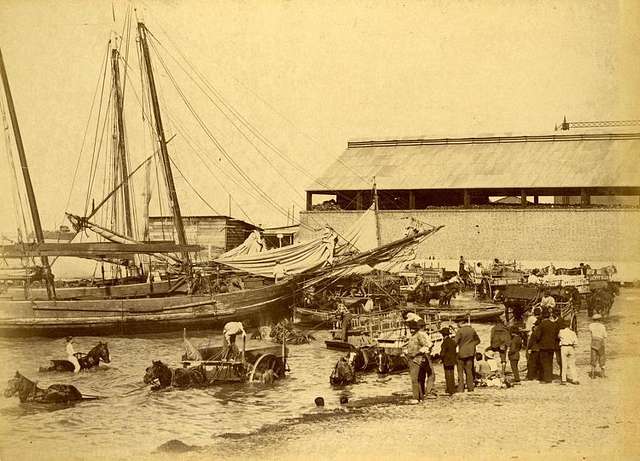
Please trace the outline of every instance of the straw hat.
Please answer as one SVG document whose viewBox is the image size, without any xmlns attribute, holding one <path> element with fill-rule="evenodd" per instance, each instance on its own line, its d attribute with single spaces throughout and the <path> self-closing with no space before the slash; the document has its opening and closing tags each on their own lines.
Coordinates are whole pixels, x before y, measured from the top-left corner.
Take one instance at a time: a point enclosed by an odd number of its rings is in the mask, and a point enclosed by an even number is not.
<svg viewBox="0 0 640 461">
<path fill-rule="evenodd" d="M 592 317 L 593 320 L 597 320 L 602 318 L 602 317 L 599 313 L 595 313 Z"/>
</svg>

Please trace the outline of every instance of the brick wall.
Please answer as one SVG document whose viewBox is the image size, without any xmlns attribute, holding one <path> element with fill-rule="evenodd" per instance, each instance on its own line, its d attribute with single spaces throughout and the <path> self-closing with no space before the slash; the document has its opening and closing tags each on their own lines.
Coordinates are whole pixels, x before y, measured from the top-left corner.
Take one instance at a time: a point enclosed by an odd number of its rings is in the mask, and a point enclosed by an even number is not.
<svg viewBox="0 0 640 461">
<path fill-rule="evenodd" d="M 402 218 L 410 216 L 433 225 L 446 225 L 443 229 L 423 243 L 418 250 L 418 258 L 434 256 L 438 259 L 456 259 L 461 255 L 477 259 L 492 259 L 496 257 L 504 260 L 583 261 L 640 262 L 640 209 L 567 209 L 549 208 L 527 210 L 510 208 L 506 209 L 440 209 L 413 211 L 379 211 L 379 219 L 383 243 L 402 237 L 409 221 Z M 363 213 L 359 211 L 304 212 L 300 214 L 301 222 L 317 228 L 324 224 L 328 224 L 341 234 Z M 310 238 L 310 231 L 301 225 L 298 240 L 304 240 Z"/>
</svg>

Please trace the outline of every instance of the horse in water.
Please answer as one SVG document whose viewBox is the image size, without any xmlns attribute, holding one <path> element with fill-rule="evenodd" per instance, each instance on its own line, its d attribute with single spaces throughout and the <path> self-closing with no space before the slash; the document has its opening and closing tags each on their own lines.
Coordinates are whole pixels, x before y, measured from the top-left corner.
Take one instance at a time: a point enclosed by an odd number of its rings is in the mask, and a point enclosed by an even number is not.
<svg viewBox="0 0 640 461">
<path fill-rule="evenodd" d="M 377 370 L 379 374 L 385 374 L 402 371 L 408 369 L 408 363 L 407 358 L 401 355 L 397 355 L 387 354 L 383 348 L 379 348 L 377 355 Z"/>
<path fill-rule="evenodd" d="M 153 384 L 151 390 L 159 390 L 171 387 L 181 389 L 206 387 L 209 383 L 203 366 L 198 366 L 187 368 L 177 368 L 173 369 L 169 367 L 161 361 L 152 361 L 152 366 L 147 368 L 143 379 L 145 384 Z"/>
<path fill-rule="evenodd" d="M 110 355 L 107 343 L 100 342 L 95 346 L 86 354 L 78 353 L 76 356 L 80 365 L 80 370 L 97 367 L 101 361 L 106 363 L 110 363 Z M 39 371 L 42 372 L 58 371 L 63 372 L 74 372 L 74 366 L 70 361 L 63 359 L 57 359 L 55 360 L 51 360 L 51 366 L 47 367 L 40 367 Z"/>
<path fill-rule="evenodd" d="M 336 364 L 329 380 L 331 385 L 346 385 L 356 383 L 356 375 L 353 363 L 355 362 L 356 352 L 352 351 L 345 357 L 341 357 Z"/>
<path fill-rule="evenodd" d="M 366 347 L 361 347 L 354 351 L 355 355 L 352 364 L 355 371 L 367 371 L 375 368 L 376 364 L 377 348 L 370 346 L 364 346 Z"/>
<path fill-rule="evenodd" d="M 15 376 L 8 381 L 8 387 L 4 390 L 4 395 L 7 399 L 17 394 L 21 403 L 31 402 L 36 403 L 66 403 L 80 401 L 85 399 L 75 386 L 63 384 L 55 384 L 50 386 L 46 389 L 39 388 L 36 383 L 29 380 L 18 372 L 16 372 Z"/>
</svg>

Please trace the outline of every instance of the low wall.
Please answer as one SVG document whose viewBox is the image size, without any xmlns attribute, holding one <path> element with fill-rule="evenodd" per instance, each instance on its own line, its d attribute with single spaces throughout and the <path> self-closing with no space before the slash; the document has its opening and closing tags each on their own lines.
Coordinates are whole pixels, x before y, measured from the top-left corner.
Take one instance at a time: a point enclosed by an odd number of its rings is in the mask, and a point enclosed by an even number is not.
<svg viewBox="0 0 640 461">
<path fill-rule="evenodd" d="M 640 263 L 640 209 L 564 208 L 524 209 L 520 208 L 496 209 L 439 209 L 395 211 L 379 211 L 381 237 L 384 243 L 394 240 L 403 236 L 409 221 L 403 218 L 410 217 L 434 225 L 444 225 L 444 228 L 421 244 L 417 253 L 418 258 L 434 257 L 438 260 L 453 260 L 463 255 L 470 260 L 490 260 L 496 257 L 502 260 L 533 261 L 585 261 L 619 262 Z M 363 211 L 304 211 L 299 214 L 301 222 L 315 228 L 328 225 L 341 234 L 361 215 Z M 311 231 L 301 226 L 298 239 L 304 240 L 310 237 Z"/>
</svg>

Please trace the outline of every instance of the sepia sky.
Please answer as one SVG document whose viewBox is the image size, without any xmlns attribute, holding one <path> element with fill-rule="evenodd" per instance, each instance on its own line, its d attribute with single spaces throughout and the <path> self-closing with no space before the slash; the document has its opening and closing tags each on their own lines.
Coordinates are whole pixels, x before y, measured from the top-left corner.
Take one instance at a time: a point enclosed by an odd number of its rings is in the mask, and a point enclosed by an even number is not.
<svg viewBox="0 0 640 461">
<path fill-rule="evenodd" d="M 160 88 L 168 91 L 160 102 L 174 120 L 166 122 L 172 157 L 190 182 L 190 186 L 177 174 L 176 180 L 184 214 L 213 213 L 191 190 L 193 186 L 219 214 L 227 214 L 230 193 L 232 215 L 265 225 L 285 224 L 287 208 L 304 206 L 304 187 L 344 149 L 348 139 L 425 136 L 448 137 L 499 134 L 535 134 L 551 132 L 565 113 L 570 120 L 639 119 L 640 58 L 636 48 L 640 40 L 640 2 L 634 1 L 265 1 L 147 1 L 136 3 L 137 12 L 164 48 L 179 51 L 250 125 L 278 148 L 280 155 L 254 139 L 254 148 L 177 67 L 173 70 L 208 129 L 241 168 L 280 208 L 267 203 L 241 178 L 180 104 L 169 78 L 156 63 Z M 69 210 L 81 214 L 85 205 L 92 134 L 88 136 L 74 183 L 74 173 L 110 33 L 121 28 L 128 1 L 89 1 L 1 0 L 0 5 L 0 40 L 44 226 L 51 230 L 61 223 L 69 199 Z M 5 143 L 3 139 L 0 160 L 0 233 L 14 235 L 16 223 Z M 132 144 L 142 116 L 127 112 L 128 133 Z M 179 126 L 190 132 L 203 160 L 187 148 Z M 134 166 L 148 156 L 142 143 L 131 149 Z M 92 193 L 96 203 L 103 196 L 101 186 Z M 134 49 L 129 60 L 131 67 L 138 64 Z M 304 169 L 285 163 L 288 156 Z M 137 97 L 127 93 L 128 103 Z M 143 189 L 136 188 L 137 201 Z"/>
</svg>

